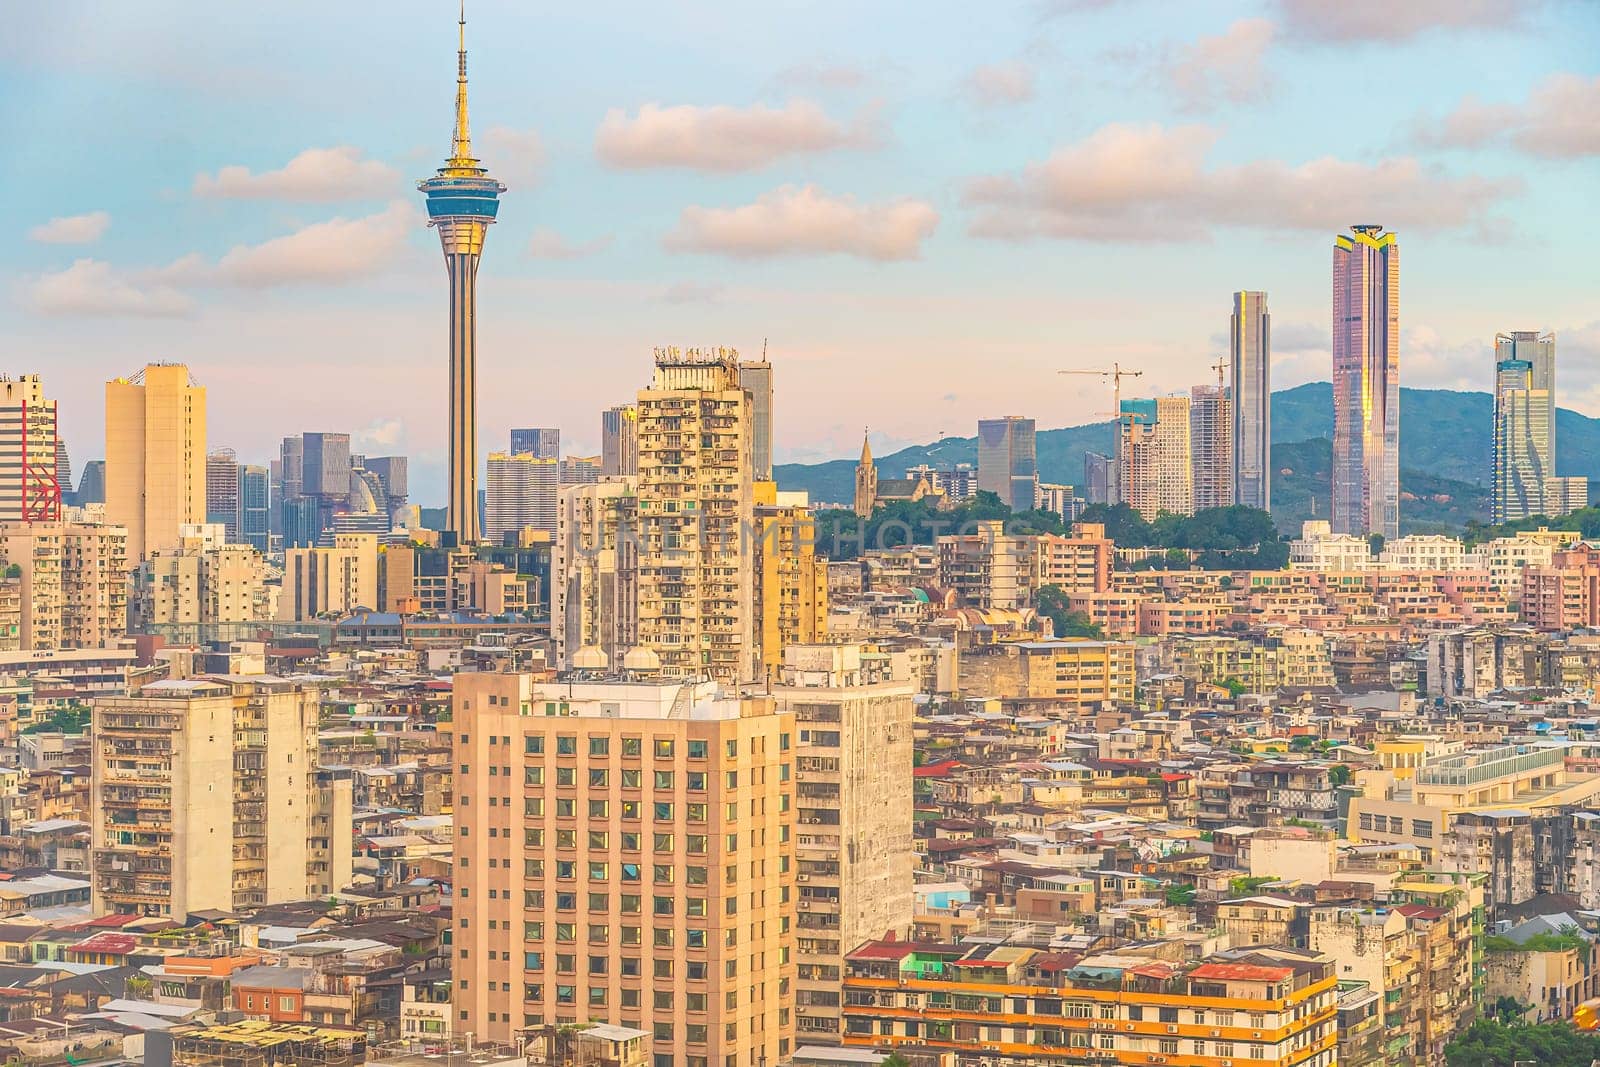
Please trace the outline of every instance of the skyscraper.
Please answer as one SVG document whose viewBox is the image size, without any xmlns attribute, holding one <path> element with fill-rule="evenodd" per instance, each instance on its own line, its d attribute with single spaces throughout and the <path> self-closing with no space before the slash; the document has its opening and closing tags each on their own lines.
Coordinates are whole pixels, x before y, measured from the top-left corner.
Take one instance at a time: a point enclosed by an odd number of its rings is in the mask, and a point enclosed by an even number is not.
<svg viewBox="0 0 1600 1067">
<path fill-rule="evenodd" d="M 549 457 L 540 457 L 528 452 L 516 453 L 489 453 L 487 461 L 485 520 L 484 538 L 492 544 L 501 544 L 505 535 L 528 527 L 552 533 L 556 530 L 558 492 L 560 484 L 560 460 Z"/>
<path fill-rule="evenodd" d="M 450 284 L 450 356 L 447 526 L 464 545 L 476 542 L 479 536 L 476 449 L 476 275 L 488 227 L 496 218 L 499 195 L 506 190 L 472 154 L 468 115 L 468 88 L 463 12 L 459 25 L 458 71 L 452 153 L 434 177 L 417 183 L 425 196 L 430 225 L 438 229 Z"/>
<path fill-rule="evenodd" d="M 63 491 L 70 491 L 70 485 L 61 485 L 58 475 L 58 427 L 56 402 L 45 398 L 40 377 L 36 375 L 24 375 L 17 379 L 0 375 L 0 522 L 60 520 Z"/>
<path fill-rule="evenodd" d="M 752 548 L 753 502 L 749 396 L 740 381 L 738 353 L 730 349 L 687 350 L 657 349 L 653 383 L 638 393 L 639 485 L 639 639 L 642 646 L 658 654 L 663 672 L 676 677 L 710 676 L 729 684 L 757 678 L 754 625 Z"/>
<path fill-rule="evenodd" d="M 1233 483 L 1234 453 L 1232 399 L 1229 387 L 1220 385 L 1192 386 L 1190 397 L 1190 421 L 1193 504 L 1195 511 L 1230 506 L 1234 501 Z"/>
<path fill-rule="evenodd" d="M 248 544 L 265 554 L 270 548 L 270 493 L 268 468 L 257 465 L 240 465 L 238 469 L 238 502 L 237 535 L 240 542 Z"/>
<path fill-rule="evenodd" d="M 206 459 L 206 522 L 223 525 L 228 543 L 236 541 L 238 534 L 238 519 L 240 507 L 239 487 L 239 467 L 236 453 L 230 447 L 211 451 Z"/>
<path fill-rule="evenodd" d="M 1117 459 L 1120 500 L 1151 521 L 1162 511 L 1189 516 L 1194 510 L 1190 399 L 1187 395 L 1121 401 L 1120 438 Z"/>
<path fill-rule="evenodd" d="M 510 431 L 510 453 L 515 454 L 526 453 L 542 459 L 559 459 L 561 454 L 560 433 L 559 428 L 515 428 Z"/>
<path fill-rule="evenodd" d="M 182 524 L 204 522 L 206 501 L 206 390 L 194 383 L 185 364 L 150 364 L 131 379 L 116 379 L 105 386 L 106 451 L 105 470 L 107 521 L 127 528 L 127 557 L 130 565 L 141 562 L 149 552 L 176 548 Z"/>
<path fill-rule="evenodd" d="M 405 506 L 408 496 L 408 456 L 384 456 L 382 457 L 368 457 L 365 462 L 365 469 L 377 476 L 381 483 L 387 499 L 389 512 L 391 516 Z"/>
<path fill-rule="evenodd" d="M 602 412 L 602 474 L 608 476 L 632 475 L 637 473 L 638 452 L 637 437 L 637 412 L 633 405 L 619 405 Z"/>
<path fill-rule="evenodd" d="M 1035 442 L 1035 420 L 1008 415 L 999 419 L 978 420 L 978 490 L 996 493 L 1002 503 L 1015 511 L 1031 510 L 1035 505 L 1037 474 Z"/>
<path fill-rule="evenodd" d="M 1266 293 L 1259 291 L 1239 291 L 1234 293 L 1230 330 L 1230 347 L 1234 502 L 1240 505 L 1270 511 L 1271 447 L 1270 319 Z"/>
<path fill-rule="evenodd" d="M 1494 402 L 1492 502 L 1491 517 L 1496 524 L 1547 512 L 1546 487 L 1555 474 L 1555 337 L 1551 334 L 1540 334 L 1533 330 L 1496 335 L 1496 372 Z"/>
<path fill-rule="evenodd" d="M 1400 425 L 1399 254 L 1396 236 L 1377 225 L 1351 226 L 1352 234 L 1337 236 L 1333 253 L 1332 344 L 1334 428 L 1331 513 L 1333 532 L 1348 534 L 1376 533 L 1392 539 L 1399 535 L 1399 431 Z"/>
<path fill-rule="evenodd" d="M 773 397 L 772 365 L 763 357 L 762 361 L 748 361 L 741 364 L 740 381 L 751 397 L 751 423 L 753 476 L 756 481 L 772 481 L 772 419 Z"/>
<path fill-rule="evenodd" d="M 71 462 L 65 440 L 60 436 L 58 427 L 55 461 L 55 477 L 64 503 L 72 503 L 73 489 L 73 478 Z"/>
</svg>

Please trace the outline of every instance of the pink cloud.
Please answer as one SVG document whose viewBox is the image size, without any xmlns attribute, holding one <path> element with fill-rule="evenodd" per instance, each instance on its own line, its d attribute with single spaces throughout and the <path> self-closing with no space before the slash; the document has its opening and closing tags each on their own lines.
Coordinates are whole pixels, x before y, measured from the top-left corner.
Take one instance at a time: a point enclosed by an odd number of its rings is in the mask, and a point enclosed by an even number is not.
<svg viewBox="0 0 1600 1067">
<path fill-rule="evenodd" d="M 230 199 L 272 199 L 309 202 L 326 202 L 387 196 L 399 191 L 400 183 L 398 172 L 382 162 L 364 158 L 360 149 L 348 145 L 330 148 L 311 148 L 298 154 L 280 169 L 256 174 L 244 166 L 234 165 L 221 168 L 216 175 L 199 174 L 193 184 L 193 194 L 203 197 Z"/>
<path fill-rule="evenodd" d="M 876 261 L 912 259 L 919 255 L 922 241 L 934 233 L 939 215 L 925 200 L 901 199 L 881 204 L 861 204 L 851 197 L 833 197 L 810 185 L 802 187 L 786 186 L 765 194 L 753 203 L 733 208 L 688 207 L 682 212 L 678 226 L 663 242 L 670 250 L 713 253 L 738 258 L 765 258 L 790 255 L 843 254 Z"/>
<path fill-rule="evenodd" d="M 596 135 L 596 153 L 605 164 L 620 169 L 677 168 L 715 172 L 757 170 L 785 158 L 871 145 L 878 139 L 870 121 L 862 119 L 848 126 L 828 116 L 817 104 L 801 100 L 777 109 L 758 104 L 749 108 L 645 105 L 632 118 L 619 108 L 608 111 Z"/>
</svg>

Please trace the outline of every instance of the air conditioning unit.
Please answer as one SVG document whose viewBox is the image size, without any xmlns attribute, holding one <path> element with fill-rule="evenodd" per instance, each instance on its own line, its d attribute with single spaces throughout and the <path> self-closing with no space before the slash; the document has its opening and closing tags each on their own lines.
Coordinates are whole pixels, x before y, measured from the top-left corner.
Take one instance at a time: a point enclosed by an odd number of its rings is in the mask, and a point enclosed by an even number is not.
<svg viewBox="0 0 1600 1067">
<path fill-rule="evenodd" d="M 1252 1033 L 1252 1038 L 1259 1039 L 1262 1037 L 1262 1032 L 1256 1031 Z"/>
<path fill-rule="evenodd" d="M 1221 1031 L 1216 1029 L 1210 1030 L 1210 1037 L 1217 1038 L 1221 1037 Z"/>
<path fill-rule="evenodd" d="M 1125 1031 L 1131 1032 L 1135 1030 L 1135 1026 L 1132 1022 L 1125 1025 Z"/>
<path fill-rule="evenodd" d="M 1175 1034 L 1179 1032 L 1178 1026 L 1174 1025 L 1168 1025 L 1166 1028 L 1167 1033 L 1171 1034 Z"/>
</svg>

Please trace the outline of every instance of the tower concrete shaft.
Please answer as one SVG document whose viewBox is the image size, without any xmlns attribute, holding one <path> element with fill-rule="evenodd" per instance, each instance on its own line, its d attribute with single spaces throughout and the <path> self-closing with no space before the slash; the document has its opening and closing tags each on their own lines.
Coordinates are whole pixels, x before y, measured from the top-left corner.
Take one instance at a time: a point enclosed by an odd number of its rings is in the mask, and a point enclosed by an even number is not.
<svg viewBox="0 0 1600 1067">
<path fill-rule="evenodd" d="M 438 230 L 450 285 L 449 338 L 449 401 L 447 526 L 462 544 L 476 543 L 480 535 L 477 486 L 476 431 L 476 276 L 488 226 L 496 220 L 499 194 L 506 190 L 472 155 L 467 102 L 467 74 L 463 11 L 459 26 L 458 73 L 451 155 L 433 177 L 417 183 L 425 196 L 430 225 Z"/>
</svg>

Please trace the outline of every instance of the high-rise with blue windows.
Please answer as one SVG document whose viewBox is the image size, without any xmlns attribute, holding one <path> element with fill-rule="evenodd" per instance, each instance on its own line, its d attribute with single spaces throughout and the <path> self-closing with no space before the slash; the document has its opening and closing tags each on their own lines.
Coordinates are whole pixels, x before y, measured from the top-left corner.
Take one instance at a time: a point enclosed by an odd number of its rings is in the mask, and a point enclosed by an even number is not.
<svg viewBox="0 0 1600 1067">
<path fill-rule="evenodd" d="M 430 226 L 438 229 L 450 284 L 450 361 L 447 525 L 461 544 L 472 544 L 479 540 L 479 516 L 477 504 L 475 341 L 476 337 L 475 280 L 488 226 L 496 220 L 499 194 L 506 190 L 472 154 L 468 117 L 464 6 L 459 23 L 458 72 L 452 154 L 434 176 L 417 183 L 425 197 Z"/>
</svg>

